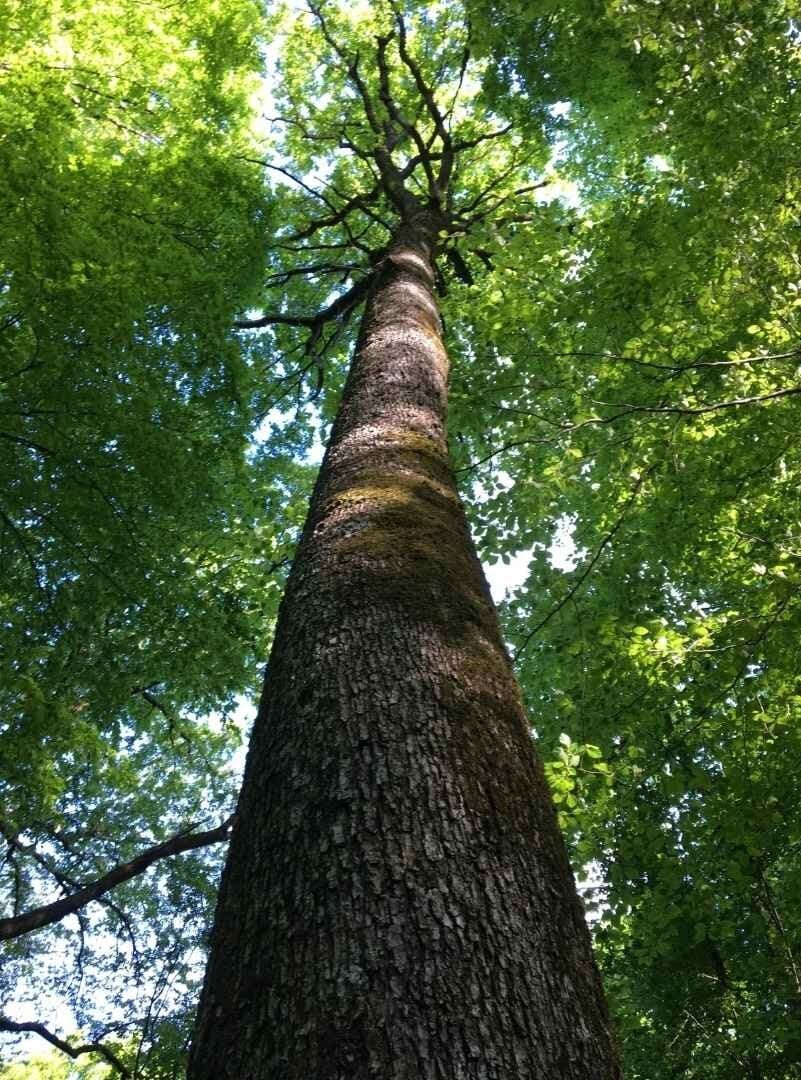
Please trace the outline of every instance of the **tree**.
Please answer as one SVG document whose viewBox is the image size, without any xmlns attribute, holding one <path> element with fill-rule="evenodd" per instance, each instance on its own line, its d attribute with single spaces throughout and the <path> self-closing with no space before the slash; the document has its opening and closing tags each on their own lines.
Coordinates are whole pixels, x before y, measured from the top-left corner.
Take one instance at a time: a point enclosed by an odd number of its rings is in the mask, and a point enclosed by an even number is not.
<svg viewBox="0 0 801 1080">
<path fill-rule="evenodd" d="M 472 57 L 451 119 L 467 139 L 510 126 L 505 135 L 461 151 L 452 190 L 475 196 L 511 162 L 527 176 L 498 184 L 499 204 L 465 236 L 439 237 L 439 300 L 451 362 L 449 429 L 460 489 L 482 557 L 530 564 L 529 580 L 503 607 L 503 623 L 575 864 L 596 866 L 596 941 L 630 1078 L 759 1076 L 771 1080 L 798 1076 L 798 772 L 797 419 L 798 32 L 787 3 L 642 5 L 598 0 L 470 2 Z M 352 238 L 334 224 L 300 241 L 289 239 L 377 183 L 356 155 L 304 139 L 300 125 L 323 135 L 360 105 L 303 15 L 288 38 L 272 23 L 286 88 L 266 146 L 247 133 L 247 103 L 264 25 L 256 9 L 229 3 L 156 11 L 119 2 L 90 17 L 79 5 L 12 5 L 2 27 L 4 229 L 2 309 L 5 383 L 3 461 L 2 773 L 7 838 L 3 874 L 10 916 L 74 893 L 191 825 L 214 828 L 229 813 L 231 784 L 223 765 L 235 732 L 198 719 L 255 682 L 310 469 L 291 460 L 334 415 L 358 310 L 323 324 L 317 312 L 345 315 L 348 294 L 392 235 L 388 203 L 369 199 Z M 164 860 L 67 920 L 16 940 L 2 969 L 4 1000 L 17 999 L 61 987 L 86 1038 L 121 1048 L 141 1075 L 177 1076 L 215 863 L 199 851 Z M 445 33 L 459 51 L 464 24 L 458 9 L 428 13 L 425 36 L 410 30 L 410 48 L 448 109 L 447 76 L 432 65 Z M 364 54 L 360 72 L 380 99 L 377 73 L 364 64 L 389 26 L 330 13 L 338 43 Z M 394 42 L 387 44 L 389 76 L 406 116 L 413 104 Z M 296 320 L 232 334 L 256 307 Z M 551 564 L 554 537 L 573 537 L 573 555 Z M 245 452 L 246 439 L 267 416 L 270 438 Z M 307 253 L 287 251 L 313 240 L 350 246 Z M 364 118 L 347 135 L 361 149 L 371 137 Z M 293 86 L 308 94 L 303 114 L 285 100 Z M 510 197 L 517 184 L 548 181 L 536 194 Z M 44 365 L 27 371 L 37 334 Z"/>
<path fill-rule="evenodd" d="M 426 27 L 395 8 L 380 9 L 344 43 L 341 20 L 310 6 L 325 52 L 327 86 L 339 77 L 334 117 L 304 115 L 314 87 L 296 88 L 283 121 L 312 145 L 345 146 L 350 156 L 333 167 L 325 217 L 317 217 L 294 238 L 305 253 L 335 246 L 351 261 L 365 251 L 356 284 L 317 316 L 271 313 L 242 325 L 309 325 L 311 351 L 334 315 L 340 318 L 367 294 L 357 347 L 283 600 L 218 904 L 213 943 L 189 1071 L 191 1077 L 497 1076 L 610 1077 L 619 1075 L 589 938 L 541 768 L 534 760 L 529 733 L 484 576 L 472 545 L 448 457 L 445 428 L 448 370 L 435 294 L 438 247 L 467 281 L 470 271 L 456 242 L 500 205 L 533 191 L 526 155 L 504 147 L 504 170 L 471 163 L 469 153 L 505 137 L 507 129 L 479 131 L 455 118 L 459 81 L 467 76 L 468 45 L 438 27 L 438 48 L 424 47 Z M 377 250 L 353 239 L 374 223 L 390 236 Z M 472 167 L 480 186 L 454 180 Z M 354 277 L 358 268 L 337 263 L 335 272 Z"/>
</svg>

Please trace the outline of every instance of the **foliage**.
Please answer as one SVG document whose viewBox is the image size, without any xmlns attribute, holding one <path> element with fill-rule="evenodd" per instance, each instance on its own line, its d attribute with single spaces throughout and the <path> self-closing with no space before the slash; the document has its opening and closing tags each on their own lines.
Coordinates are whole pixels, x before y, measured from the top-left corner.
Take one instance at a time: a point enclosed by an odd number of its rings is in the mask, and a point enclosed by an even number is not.
<svg viewBox="0 0 801 1080">
<path fill-rule="evenodd" d="M 543 69 L 554 77 L 548 101 L 576 102 L 559 129 L 564 165 L 579 186 L 574 240 L 561 251 L 562 281 L 549 289 L 543 264 L 503 278 L 504 304 L 515 315 L 490 338 L 505 367 L 481 378 L 481 395 L 492 404 L 472 456 L 507 474 L 513 485 L 480 507 L 486 550 L 534 545 L 530 579 L 506 607 L 507 628 L 543 748 L 574 739 L 554 755 L 553 777 L 577 865 L 596 860 L 606 881 L 597 943 L 631 1076 L 801 1076 L 798 880 L 800 821 L 792 789 L 799 765 L 798 607 L 799 463 L 796 436 L 799 384 L 799 206 L 797 90 L 801 59 L 788 5 L 591 4 L 601 23 L 600 46 L 589 68 L 566 65 L 589 26 L 576 9 L 536 4 L 489 29 L 499 53 L 495 92 L 516 113 L 543 100 Z M 567 522 L 578 550 L 567 572 L 550 565 L 547 552 L 555 534 Z M 532 56 L 533 26 L 556 61 L 545 68 Z M 596 79 L 609 51 L 615 56 L 610 83 Z"/>
<path fill-rule="evenodd" d="M 451 442 L 482 555 L 491 561 L 530 551 L 530 577 L 504 604 L 504 622 L 577 868 L 596 867 L 595 937 L 631 1077 L 801 1077 L 801 821 L 793 783 L 801 765 L 798 668 L 801 462 L 797 451 L 801 294 L 798 144 L 799 30 L 784 0 L 658 4 L 611 0 L 468 0 L 469 29 L 461 6 L 404 2 L 410 53 L 461 144 L 440 251 L 442 306 L 452 360 Z M 393 7 L 332 4 L 268 21 L 246 0 L 171 6 L 6 3 L 0 63 L 2 290 L 3 599 L 0 776 L 12 847 L 2 873 L 27 907 L 50 874 L 19 849 L 32 846 L 63 875 L 87 878 L 191 822 L 222 819 L 229 804 L 232 728 L 200 719 L 254 684 L 309 479 L 303 453 L 334 415 L 366 280 L 393 227 L 395 209 L 373 154 L 377 136 L 347 65 L 354 60 L 382 131 L 405 116 L 432 148 L 436 127 L 397 45 Z M 180 1058 L 181 1014 L 196 979 L 213 856 L 191 855 L 135 883 L 87 922 L 100 936 L 85 958 L 80 1026 L 129 1032 L 142 999 L 119 1023 L 96 1015 L 97 989 L 133 958 L 123 936 L 129 911 L 144 923 L 138 970 L 174 1031 L 165 1077 Z M 71 932 L 62 925 L 16 946 L 2 978 L 30 978 L 46 949 L 60 968 Z M 278 62 L 267 135 L 249 129 L 261 35 L 270 32 Z M 408 129 L 391 148 L 401 170 L 422 154 Z M 554 537 L 571 535 L 576 549 L 567 566 L 552 558 Z M 407 175 L 430 195 L 430 177 L 421 158 Z M 267 440 L 244 450 L 258 424 Z M 379 36 L 394 115 L 383 87 Z"/>
<path fill-rule="evenodd" d="M 74 1063 L 62 1055 L 53 1053 L 34 1057 L 24 1062 L 18 1062 L 5 1066 L 0 1066 L 0 1080 L 107 1080 L 109 1073 L 108 1067 L 104 1065 Z"/>
<path fill-rule="evenodd" d="M 0 366 L 0 491 L 0 656 L 0 827 L 6 843 L 0 876 L 12 912 L 70 890 L 181 828 L 227 817 L 234 793 L 226 762 L 240 737 L 236 727 L 198 718 L 230 711 L 237 693 L 253 688 L 280 590 L 277 580 L 299 520 L 291 505 L 282 521 L 274 511 L 305 486 L 305 473 L 289 460 L 304 432 L 249 452 L 247 438 L 274 393 L 257 350 L 244 350 L 231 332 L 234 315 L 255 291 L 274 210 L 252 154 L 250 101 L 258 85 L 260 10 L 251 2 L 159 6 L 118 0 L 97 4 L 5 1 L 0 18 Z M 163 979 L 195 979 L 198 961 L 177 961 L 179 944 L 197 945 L 210 895 L 209 873 L 220 857 L 195 855 L 152 870 L 146 885 L 134 882 L 96 913 L 12 945 L 2 971 L 3 1000 L 19 1008 L 60 986 L 81 1025 L 96 1033 L 112 1020 L 118 995 L 136 1001 L 136 1023 Z"/>
</svg>

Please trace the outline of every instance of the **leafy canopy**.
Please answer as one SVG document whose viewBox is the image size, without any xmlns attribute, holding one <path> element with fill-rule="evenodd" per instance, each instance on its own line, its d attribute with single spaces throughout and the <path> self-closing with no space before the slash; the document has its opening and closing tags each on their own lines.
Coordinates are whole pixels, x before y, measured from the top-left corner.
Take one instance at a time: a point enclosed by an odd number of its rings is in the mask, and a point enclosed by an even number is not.
<svg viewBox="0 0 801 1080">
<path fill-rule="evenodd" d="M 225 767 L 238 733 L 204 717 L 231 709 L 235 694 L 253 687 L 280 589 L 270 577 L 286 559 L 296 510 L 277 515 L 304 481 L 288 441 L 271 446 L 257 474 L 245 454 L 257 410 L 270 407 L 258 357 L 243 349 L 232 332 L 233 317 L 258 287 L 262 253 L 274 212 L 258 167 L 245 160 L 253 147 L 250 101 L 258 86 L 260 9 L 250 2 L 160 6 L 113 0 L 104 4 L 6 2 L 0 15 L 0 471 L 0 656 L 0 786 L 3 887 L 10 915 L 69 892 L 173 832 L 227 817 L 234 791 Z M 58 986 L 84 1030 L 139 1027 L 148 994 L 165 996 L 165 982 L 195 979 L 197 963 L 181 959 L 203 932 L 210 890 L 207 866 L 198 854 L 164 865 L 93 912 L 11 945 L 2 972 L 3 1007 L 23 1021 L 38 1016 L 34 1003 Z"/>
</svg>

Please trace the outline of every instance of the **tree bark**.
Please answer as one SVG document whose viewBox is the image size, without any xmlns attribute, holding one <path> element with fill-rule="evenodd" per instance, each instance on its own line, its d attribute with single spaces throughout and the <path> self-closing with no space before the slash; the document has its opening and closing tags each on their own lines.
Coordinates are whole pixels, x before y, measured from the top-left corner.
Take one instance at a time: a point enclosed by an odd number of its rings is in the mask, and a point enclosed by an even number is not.
<svg viewBox="0 0 801 1080">
<path fill-rule="evenodd" d="M 368 298 L 355 356 L 284 599 L 248 759 L 232 844 L 221 888 L 212 947 L 189 1067 L 190 1080 L 532 1080 L 609 1080 L 620 1076 L 583 914 L 483 572 L 471 541 L 449 461 L 445 430 L 447 363 L 432 284 L 436 221 L 422 213 L 401 228 Z"/>
</svg>

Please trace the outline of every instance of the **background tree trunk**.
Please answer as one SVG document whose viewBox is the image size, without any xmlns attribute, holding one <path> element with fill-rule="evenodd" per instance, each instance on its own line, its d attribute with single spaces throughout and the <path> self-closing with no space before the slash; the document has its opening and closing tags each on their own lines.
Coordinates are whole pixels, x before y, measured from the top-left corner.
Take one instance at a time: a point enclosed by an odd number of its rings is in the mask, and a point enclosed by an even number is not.
<svg viewBox="0 0 801 1080">
<path fill-rule="evenodd" d="M 447 362 L 432 285 L 435 222 L 423 215 L 401 229 L 377 276 L 366 310 L 353 364 L 286 593 L 248 758 L 237 823 L 223 880 L 189 1073 L 192 1080 L 341 1080 L 446 1078 L 604 1080 L 619 1076 L 589 938 L 550 797 L 538 763 L 490 596 L 455 488 L 445 437 Z"/>
</svg>

